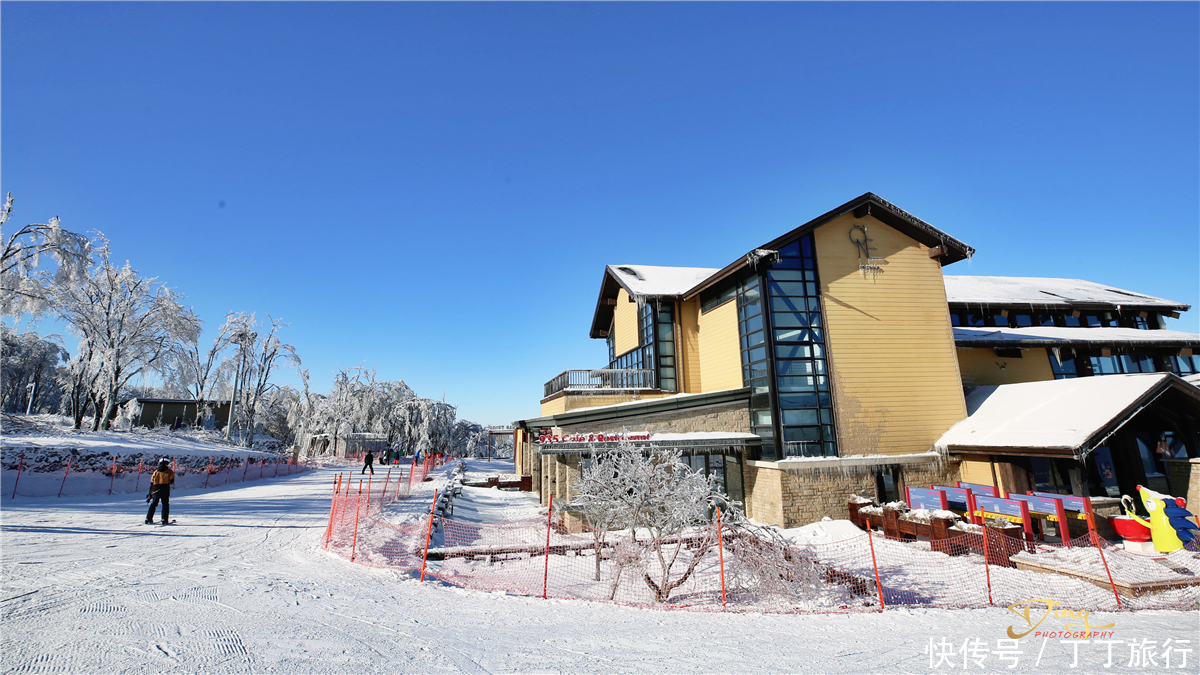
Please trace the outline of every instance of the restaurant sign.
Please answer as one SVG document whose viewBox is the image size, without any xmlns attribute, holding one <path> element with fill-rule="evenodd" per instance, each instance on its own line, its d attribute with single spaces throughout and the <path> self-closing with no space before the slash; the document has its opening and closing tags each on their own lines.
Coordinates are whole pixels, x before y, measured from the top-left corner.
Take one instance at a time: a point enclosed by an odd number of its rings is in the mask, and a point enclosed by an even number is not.
<svg viewBox="0 0 1200 675">
<path fill-rule="evenodd" d="M 571 443 L 614 442 L 627 441 L 645 441 L 650 440 L 651 434 L 647 432 L 597 433 L 553 434 L 547 431 L 541 434 L 538 441 L 539 445 L 547 445 Z"/>
</svg>

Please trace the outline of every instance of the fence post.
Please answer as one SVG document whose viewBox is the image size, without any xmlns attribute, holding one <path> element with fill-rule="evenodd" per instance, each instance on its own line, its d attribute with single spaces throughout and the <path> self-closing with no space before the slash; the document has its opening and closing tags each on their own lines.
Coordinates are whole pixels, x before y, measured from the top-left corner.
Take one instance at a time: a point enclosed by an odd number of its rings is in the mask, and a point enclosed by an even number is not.
<svg viewBox="0 0 1200 675">
<path fill-rule="evenodd" d="M 243 474 L 241 481 L 241 482 L 245 482 L 246 473 L 248 470 L 249 460 L 250 456 L 247 456 L 245 462 Z"/>
<path fill-rule="evenodd" d="M 547 527 L 544 572 L 543 599 L 547 599 L 548 583 L 548 566 L 550 551 L 550 539 L 553 508 L 553 494 L 549 495 Z"/>
<path fill-rule="evenodd" d="M 1091 514 L 1089 512 L 1087 521 L 1093 545 L 1097 550 L 1105 569 L 1119 610 L 1122 609 L 1122 605 L 1119 594 L 1116 587 L 1102 550 L 1099 539 L 1094 526 L 1094 522 Z M 1064 532 L 1069 536 L 1064 526 Z"/>
<path fill-rule="evenodd" d="M 325 538 L 324 547 L 327 550 L 332 531 L 333 520 L 340 488 L 341 476 L 340 473 L 336 475 L 330 514 L 329 521 Z"/>
<path fill-rule="evenodd" d="M 720 566 L 722 601 L 723 610 L 726 606 L 726 588 L 725 573 L 723 561 L 723 541 L 721 515 L 719 507 L 716 509 L 717 521 L 718 546 Z"/>
<path fill-rule="evenodd" d="M 390 478 L 391 468 L 389 468 L 387 474 L 385 478 L 385 483 L 382 491 L 380 500 L 381 504 L 380 509 L 386 502 L 386 492 Z"/>
<path fill-rule="evenodd" d="M 135 494 L 140 488 L 140 476 L 142 472 L 143 468 L 143 464 L 144 460 L 139 460 L 137 480 L 135 484 Z M 64 476 L 64 483 L 65 481 L 65 474 Z M 61 494 L 61 488 L 60 490 L 60 496 Z M 69 468 L 70 461 L 68 465 Z"/>
<path fill-rule="evenodd" d="M 277 477 L 278 475 L 278 469 L 279 463 L 277 459 L 273 464 L 274 464 L 275 472 L 273 477 Z"/>
<path fill-rule="evenodd" d="M 354 527 L 354 532 L 352 542 L 352 554 L 350 559 L 353 563 L 355 559 L 356 553 L 356 545 L 357 531 L 359 519 L 359 506 L 361 505 L 362 497 L 362 481 L 360 480 L 358 488 L 358 495 L 356 501 L 356 515 Z"/>
<path fill-rule="evenodd" d="M 61 494 L 65 485 L 65 481 L 70 469 L 72 458 L 68 458 L 68 463 L 65 469 L 64 473 L 64 477 L 61 485 L 60 486 L 60 490 L 57 497 L 61 497 Z"/>
<path fill-rule="evenodd" d="M 203 488 L 207 488 L 211 475 L 212 459 L 213 459 L 210 455 L 210 460 L 206 469 L 206 479 Z"/>
<path fill-rule="evenodd" d="M 373 476 L 369 476 L 368 479 L 367 497 L 366 504 L 366 510 L 369 515 L 370 502 L 371 498 L 372 480 Z"/>
<path fill-rule="evenodd" d="M 18 483 L 19 485 L 19 479 L 23 465 L 23 461 L 24 453 L 22 452 L 20 456 L 19 461 L 18 472 L 14 484 L 14 490 L 11 498 L 15 499 L 17 488 Z"/>
<path fill-rule="evenodd" d="M 226 481 L 225 485 L 228 485 L 230 478 L 234 462 L 234 458 L 230 458 L 228 464 Z"/>
<path fill-rule="evenodd" d="M 420 581 L 424 581 L 425 575 L 428 551 L 431 535 L 434 513 L 436 507 L 438 495 L 438 491 L 435 489 L 434 495 L 429 517 L 429 522 L 427 531 L 427 535 L 423 557 L 421 572 Z"/>
<path fill-rule="evenodd" d="M 115 479 L 117 464 L 118 455 L 114 455 L 112 473 L 110 480 L 110 486 L 109 495 L 113 495 L 113 488 L 115 483 Z"/>
<path fill-rule="evenodd" d="M 411 496 L 412 490 L 413 473 L 415 472 L 416 464 L 416 458 L 414 455 L 413 459 L 408 477 L 408 495 Z"/>
<path fill-rule="evenodd" d="M 867 527 L 868 540 L 870 548 L 873 566 L 881 608 L 881 613 L 885 608 L 884 598 L 878 570 L 875 552 L 873 544 L 873 534 L 869 521 Z"/>
<path fill-rule="evenodd" d="M 983 543 L 985 562 L 985 573 L 988 593 L 989 605 L 994 605 L 990 580 L 989 550 L 988 541 L 988 528 L 985 523 L 983 527 Z"/>
</svg>

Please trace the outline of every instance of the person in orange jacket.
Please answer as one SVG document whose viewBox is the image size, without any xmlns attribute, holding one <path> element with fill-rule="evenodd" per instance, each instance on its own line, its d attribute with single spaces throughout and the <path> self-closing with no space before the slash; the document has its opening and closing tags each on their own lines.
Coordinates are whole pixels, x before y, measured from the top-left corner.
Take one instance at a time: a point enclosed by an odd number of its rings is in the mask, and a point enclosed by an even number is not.
<svg viewBox="0 0 1200 675">
<path fill-rule="evenodd" d="M 171 488 L 175 479 L 175 473 L 170 467 L 170 463 L 166 458 L 162 458 L 157 469 L 152 476 L 150 490 L 146 500 L 151 503 L 144 523 L 153 524 L 154 515 L 161 500 L 162 506 L 162 516 L 161 525 L 170 525 L 169 512 L 169 501 Z"/>
</svg>

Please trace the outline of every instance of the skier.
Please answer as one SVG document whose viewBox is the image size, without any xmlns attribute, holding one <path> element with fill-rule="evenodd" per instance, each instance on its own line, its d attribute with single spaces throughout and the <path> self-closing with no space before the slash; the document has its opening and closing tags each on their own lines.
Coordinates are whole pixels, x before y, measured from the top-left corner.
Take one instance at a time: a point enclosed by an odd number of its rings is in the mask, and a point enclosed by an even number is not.
<svg viewBox="0 0 1200 675">
<path fill-rule="evenodd" d="M 369 468 L 372 476 L 374 472 L 373 466 L 374 456 L 372 450 L 368 449 L 366 454 L 364 458 L 364 466 L 360 474 L 365 473 Z"/>
<path fill-rule="evenodd" d="M 169 513 L 169 500 L 171 488 L 175 479 L 175 473 L 170 467 L 169 459 L 162 458 L 157 469 L 151 477 L 150 491 L 146 498 L 150 505 L 145 522 L 147 524 L 153 524 L 153 517 L 161 500 L 162 506 L 162 517 L 161 526 L 170 524 Z"/>
</svg>

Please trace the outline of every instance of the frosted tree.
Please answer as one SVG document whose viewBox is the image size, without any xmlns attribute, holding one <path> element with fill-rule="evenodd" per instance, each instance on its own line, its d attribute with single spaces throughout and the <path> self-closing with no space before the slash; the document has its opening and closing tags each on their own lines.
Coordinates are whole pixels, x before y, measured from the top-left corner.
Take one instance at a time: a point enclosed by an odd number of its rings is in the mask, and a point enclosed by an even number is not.
<svg viewBox="0 0 1200 675">
<path fill-rule="evenodd" d="M 33 332 L 18 333 L 0 323 L 0 339 L 2 343 L 2 369 L 0 373 L 0 398 L 4 412 L 38 411 L 44 407 L 55 410 L 64 394 L 60 379 L 65 368 L 61 365 L 69 360 L 69 355 L 59 343 L 59 336 L 53 335 L 44 338 Z"/>
<path fill-rule="evenodd" d="M 230 313 L 211 344 L 206 348 L 201 346 L 199 333 L 188 337 L 177 345 L 177 350 L 170 362 L 165 378 L 168 388 L 197 401 L 197 418 L 194 423 L 199 424 L 205 412 L 205 403 L 214 396 L 222 378 L 232 375 L 233 360 L 225 358 L 224 354 L 232 344 L 231 339 L 237 329 L 241 327 L 240 315 Z"/>
<path fill-rule="evenodd" d="M 0 241 L 4 246 L 0 262 L 0 314 L 18 317 L 25 314 L 36 317 L 50 309 L 50 288 L 55 285 L 78 282 L 86 276 L 95 249 L 106 245 L 101 235 L 94 242 L 82 235 L 63 229 L 57 216 L 44 224 L 29 224 L 5 236 L 5 224 L 10 218 L 15 200 L 10 192 L 5 203 L 0 209 Z M 53 269 L 41 267 L 45 258 L 52 259 L 55 264 Z"/>
<path fill-rule="evenodd" d="M 242 432 L 244 446 L 250 446 L 256 430 L 257 420 L 266 401 L 266 396 L 277 386 L 270 381 L 273 373 L 282 366 L 289 365 L 299 369 L 301 361 L 293 346 L 282 342 L 278 334 L 289 325 L 268 315 L 266 322 L 259 322 L 252 313 L 248 315 L 239 313 L 230 315 L 223 330 L 229 330 L 229 341 L 236 345 L 234 357 L 237 394 L 233 412 L 236 418 L 229 422 Z"/>
<path fill-rule="evenodd" d="M 92 429 L 98 429 L 117 411 L 119 393 L 134 376 L 147 371 L 161 372 L 179 342 L 193 338 L 199 332 L 199 322 L 192 310 L 179 303 L 183 296 L 172 291 L 154 278 L 143 278 L 127 263 L 119 269 L 109 262 L 107 249 L 102 249 L 98 266 L 81 278 L 57 284 L 50 291 L 55 311 L 81 339 L 81 353 L 87 351 L 90 355 L 87 378 L 92 383 L 90 397 L 96 409 Z"/>
<path fill-rule="evenodd" d="M 628 442 L 623 442 L 617 449 L 596 451 L 591 465 L 584 469 L 572 489 L 575 496 L 566 508 L 583 515 L 595 530 L 629 529 L 635 542 L 640 541 L 646 553 L 639 562 L 642 579 L 654 594 L 656 601 L 667 602 L 673 590 L 687 582 L 703 558 L 717 543 L 715 528 L 708 527 L 713 500 L 730 505 L 712 478 L 692 470 L 681 458 L 679 450 L 654 449 L 645 454 Z M 598 540 L 597 547 L 602 548 L 603 542 Z"/>
</svg>

